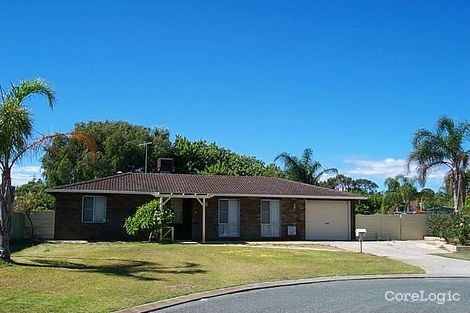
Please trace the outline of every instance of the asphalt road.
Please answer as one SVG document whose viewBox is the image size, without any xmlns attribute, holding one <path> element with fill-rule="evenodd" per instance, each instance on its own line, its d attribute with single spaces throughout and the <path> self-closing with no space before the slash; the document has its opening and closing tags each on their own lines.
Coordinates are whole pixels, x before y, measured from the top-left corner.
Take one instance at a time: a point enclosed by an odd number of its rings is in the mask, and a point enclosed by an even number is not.
<svg viewBox="0 0 470 313">
<path fill-rule="evenodd" d="M 197 313 L 226 312 L 250 312 L 263 313 L 306 312 L 310 313 L 321 312 L 378 312 L 382 313 L 397 312 L 424 312 L 428 313 L 437 312 L 470 312 L 470 278 L 454 278 L 450 279 L 432 278 L 421 279 L 413 278 L 411 279 L 392 279 L 328 282 L 258 290 L 205 299 L 168 308 L 157 311 L 161 313 L 191 312 Z"/>
</svg>

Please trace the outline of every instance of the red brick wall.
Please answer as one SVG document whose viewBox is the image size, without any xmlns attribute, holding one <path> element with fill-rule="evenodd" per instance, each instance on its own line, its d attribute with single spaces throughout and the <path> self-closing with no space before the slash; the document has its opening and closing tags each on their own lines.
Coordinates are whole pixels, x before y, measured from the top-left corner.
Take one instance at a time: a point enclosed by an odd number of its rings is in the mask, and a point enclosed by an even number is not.
<svg viewBox="0 0 470 313">
<path fill-rule="evenodd" d="M 101 224 L 81 223 L 82 205 L 82 194 L 74 193 L 59 193 L 54 195 L 56 199 L 55 230 L 54 238 L 64 240 L 122 240 L 131 239 L 126 233 L 123 227 L 124 222 L 127 217 L 135 212 L 137 207 L 153 199 L 151 196 L 131 195 L 107 195 L 106 223 Z"/>
<path fill-rule="evenodd" d="M 305 201 L 302 199 L 281 199 L 281 238 L 261 238 L 261 225 L 260 214 L 261 198 L 232 198 L 240 200 L 240 238 L 226 238 L 218 236 L 218 203 L 220 198 L 215 197 L 207 200 L 206 215 L 206 241 L 213 241 L 238 240 L 244 241 L 257 240 L 303 240 L 305 237 Z M 202 239 L 202 206 L 197 200 L 193 200 L 193 239 L 198 241 Z M 287 225 L 296 225 L 297 231 L 295 236 L 287 236 Z"/>
<path fill-rule="evenodd" d="M 301 199 L 281 199 L 281 219 L 282 223 L 281 236 L 281 240 L 305 240 L 305 200 Z M 296 236 L 287 236 L 287 226 L 292 225 L 296 226 Z"/>
<path fill-rule="evenodd" d="M 107 221 L 103 224 L 82 224 L 81 219 L 82 194 L 69 193 L 71 194 L 60 193 L 55 195 L 56 199 L 56 210 L 55 239 L 108 240 L 122 240 L 131 239 L 125 232 L 123 228 L 124 220 L 130 215 L 134 213 L 137 207 L 153 199 L 151 196 L 131 195 L 107 195 Z M 240 238 L 219 238 L 218 233 L 218 206 L 219 198 L 215 197 L 207 200 L 206 217 L 206 241 L 236 240 L 305 240 L 305 199 L 281 199 L 281 238 L 261 238 L 260 214 L 261 198 L 238 198 L 240 202 Z M 191 199 L 192 213 L 192 239 L 198 241 L 202 240 L 202 205 L 195 199 Z M 287 236 L 287 225 L 296 225 L 296 236 Z"/>
</svg>

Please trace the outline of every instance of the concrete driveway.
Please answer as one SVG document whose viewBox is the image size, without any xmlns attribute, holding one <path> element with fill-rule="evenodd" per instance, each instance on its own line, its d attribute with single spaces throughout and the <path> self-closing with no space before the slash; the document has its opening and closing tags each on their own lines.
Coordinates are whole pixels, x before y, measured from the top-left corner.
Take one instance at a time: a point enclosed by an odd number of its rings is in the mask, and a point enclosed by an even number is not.
<svg viewBox="0 0 470 313">
<path fill-rule="evenodd" d="M 418 266 L 424 269 L 428 275 L 439 276 L 465 276 L 470 277 L 470 261 L 459 260 L 433 255 L 431 254 L 440 254 L 449 253 L 448 251 L 425 241 L 365 241 L 363 244 L 363 252 L 373 254 L 379 256 L 383 256 Z M 346 242 L 327 242 L 329 245 L 346 250 L 355 251 L 359 251 L 359 242 L 344 241 Z M 326 242 L 321 243 L 326 244 Z"/>
</svg>

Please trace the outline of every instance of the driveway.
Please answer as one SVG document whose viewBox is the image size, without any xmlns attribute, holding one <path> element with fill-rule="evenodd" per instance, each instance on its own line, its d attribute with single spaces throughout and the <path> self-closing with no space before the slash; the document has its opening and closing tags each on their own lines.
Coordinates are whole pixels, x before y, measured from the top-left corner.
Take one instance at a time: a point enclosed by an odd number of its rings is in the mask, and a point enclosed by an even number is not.
<svg viewBox="0 0 470 313">
<path fill-rule="evenodd" d="M 277 313 L 292 312 L 306 313 L 329 312 L 355 312 L 359 313 L 376 312 L 386 313 L 403 312 L 463 312 L 467 312 L 470 304 L 470 279 L 461 278 L 445 279 L 425 278 L 423 279 L 410 278 L 406 279 L 368 279 L 364 280 L 328 282 L 263 289 L 209 298 L 170 307 L 154 312 L 165 313 L 176 313 L 191 312 L 195 313 L 216 312 L 226 313 L 231 312 Z M 412 297 L 413 292 L 418 295 Z"/>
<path fill-rule="evenodd" d="M 363 252 L 373 254 L 379 256 L 383 256 L 418 266 L 424 269 L 428 275 L 437 276 L 465 276 L 470 277 L 470 261 L 459 260 L 433 255 L 431 254 L 438 254 L 449 253 L 448 251 L 425 241 L 364 241 L 363 246 Z M 359 251 L 359 242 L 344 241 L 346 242 L 327 242 L 329 245 L 346 250 L 355 251 Z M 321 243 L 326 244 L 326 242 Z"/>
</svg>

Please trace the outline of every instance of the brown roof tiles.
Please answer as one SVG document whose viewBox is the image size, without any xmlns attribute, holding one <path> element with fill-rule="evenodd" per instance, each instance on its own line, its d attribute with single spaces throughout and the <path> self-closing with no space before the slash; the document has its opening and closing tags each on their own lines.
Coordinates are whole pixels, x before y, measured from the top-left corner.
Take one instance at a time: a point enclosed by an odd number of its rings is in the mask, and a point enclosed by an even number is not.
<svg viewBox="0 0 470 313">
<path fill-rule="evenodd" d="M 205 194 L 217 196 L 267 196 L 290 197 L 325 198 L 366 199 L 350 193 L 333 190 L 273 177 L 249 176 L 196 175 L 186 174 L 122 173 L 112 176 L 94 180 L 56 187 L 48 190 L 49 193 L 67 192 L 124 193 L 150 193 L 154 194 L 158 193 L 163 194 L 171 193 L 186 194 Z"/>
</svg>

